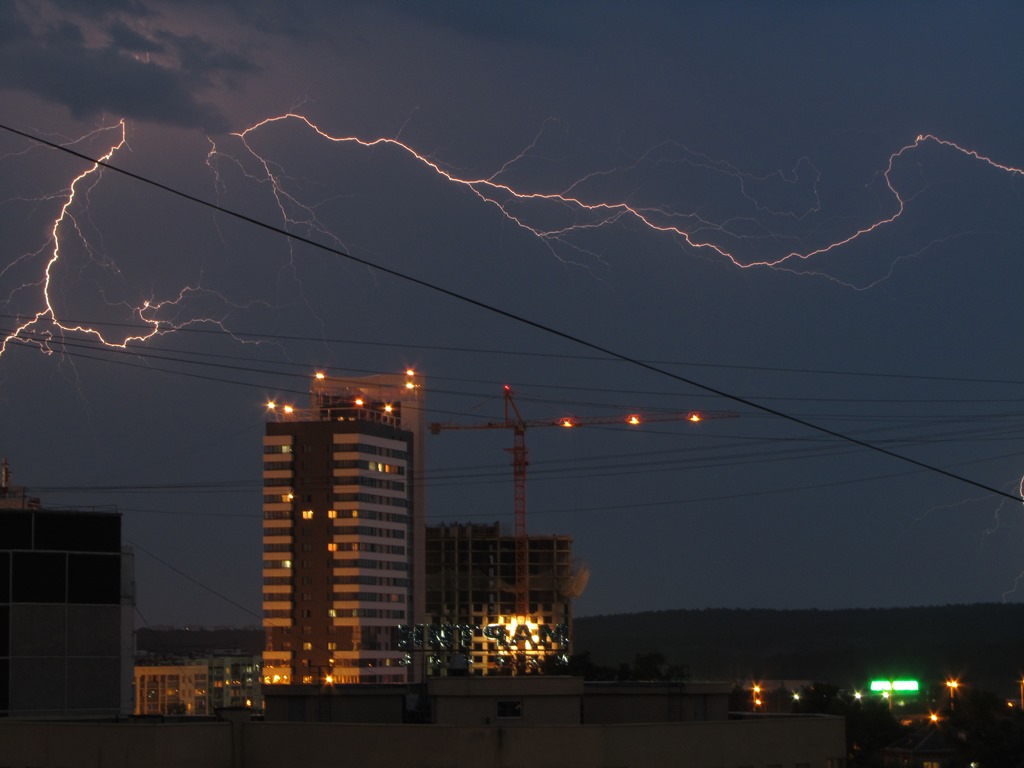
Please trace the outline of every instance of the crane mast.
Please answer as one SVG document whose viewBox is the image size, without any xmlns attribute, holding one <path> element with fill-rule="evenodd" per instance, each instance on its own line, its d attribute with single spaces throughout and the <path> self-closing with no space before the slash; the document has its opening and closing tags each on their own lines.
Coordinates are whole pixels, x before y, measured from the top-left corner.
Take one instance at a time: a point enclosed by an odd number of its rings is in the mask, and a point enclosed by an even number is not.
<svg viewBox="0 0 1024 768">
<path fill-rule="evenodd" d="M 511 450 L 513 459 L 514 495 L 515 572 L 515 609 L 517 617 L 527 617 L 529 604 L 529 564 L 528 541 L 526 522 L 526 474 L 528 462 L 525 440 L 526 424 L 513 398 L 511 389 L 507 384 L 504 389 L 505 424 L 513 429 L 513 446 Z"/>
<path fill-rule="evenodd" d="M 439 434 L 442 430 L 459 429 L 511 429 L 513 433 L 513 447 L 504 449 L 512 455 L 514 490 L 515 571 L 514 602 L 516 616 L 521 620 L 529 615 L 529 546 L 526 522 L 526 479 L 528 462 L 525 435 L 527 427 L 554 426 L 566 428 L 588 425 L 628 424 L 637 425 L 650 421 L 687 421 L 695 423 L 708 419 L 737 417 L 737 413 L 727 412 L 693 411 L 683 412 L 661 412 L 645 416 L 635 413 L 622 417 L 595 416 L 578 418 L 572 417 L 530 420 L 524 419 L 514 399 L 511 387 L 506 385 L 504 389 L 504 419 L 500 422 L 495 421 L 473 424 L 453 424 L 431 423 L 430 428 L 431 434 Z"/>
</svg>

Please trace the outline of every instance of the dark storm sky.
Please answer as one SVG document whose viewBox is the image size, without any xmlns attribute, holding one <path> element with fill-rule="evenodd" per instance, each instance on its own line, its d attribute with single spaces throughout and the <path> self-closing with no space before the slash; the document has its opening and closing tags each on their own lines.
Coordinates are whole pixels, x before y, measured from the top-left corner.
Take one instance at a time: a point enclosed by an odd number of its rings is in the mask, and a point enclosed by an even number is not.
<svg viewBox="0 0 1024 768">
<path fill-rule="evenodd" d="M 429 419 L 469 423 L 501 414 L 501 385 L 513 385 L 524 417 L 593 416 L 645 411 L 734 410 L 740 419 L 571 431 L 534 429 L 530 433 L 529 529 L 573 534 L 577 556 L 593 572 L 579 615 L 669 608 L 921 605 L 1023 599 L 1024 519 L 1015 495 L 1024 474 L 1024 361 L 1018 352 L 1024 274 L 1023 10 L 1015 3 L 11 2 L 0 7 L 0 123 L 99 157 L 126 136 L 112 163 L 205 200 L 530 321 L 534 326 L 288 239 L 111 172 L 84 176 L 56 231 L 72 182 L 89 165 L 0 130 L 0 314 L 9 335 L 49 304 L 63 328 L 88 325 L 116 345 L 149 317 L 177 330 L 128 347 L 128 355 L 62 328 L 46 317 L 8 342 L 0 356 L 0 452 L 10 459 L 15 478 L 51 505 L 117 505 L 136 551 L 140 624 L 259 624 L 261 448 L 265 400 L 299 398 L 316 367 L 335 373 L 393 372 L 415 367 L 427 380 Z M 512 530 L 511 438 L 505 431 L 452 432 L 429 438 L 427 516 L 431 521 L 500 520 Z M 912 459 L 914 465 L 749 405 L 753 403 Z M 641 367 L 536 327 L 550 328 L 646 364 Z M 271 116 L 296 115 L 237 135 Z"/>
</svg>

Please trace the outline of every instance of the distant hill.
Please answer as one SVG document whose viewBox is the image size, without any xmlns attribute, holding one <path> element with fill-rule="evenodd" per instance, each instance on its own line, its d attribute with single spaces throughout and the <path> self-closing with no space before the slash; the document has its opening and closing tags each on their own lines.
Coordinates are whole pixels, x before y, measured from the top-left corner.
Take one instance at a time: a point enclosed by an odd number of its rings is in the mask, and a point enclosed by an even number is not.
<svg viewBox="0 0 1024 768">
<path fill-rule="evenodd" d="M 869 679 L 910 676 L 923 682 L 941 682 L 951 676 L 1006 697 L 1019 696 L 1024 664 L 1024 604 L 974 604 L 910 608 L 827 610 L 673 610 L 575 618 L 574 623 L 574 652 L 589 652 L 592 662 L 609 668 L 632 663 L 638 654 L 661 652 L 667 663 L 688 667 L 691 679 L 738 680 L 752 679 L 825 681 L 844 687 L 860 687 Z M 201 629 L 139 629 L 136 636 L 139 653 L 160 656 L 198 656 L 229 652 L 256 655 L 262 653 L 265 635 L 260 627 Z"/>
<path fill-rule="evenodd" d="M 181 657 L 206 656 L 216 654 L 260 655 L 263 651 L 265 642 L 265 634 L 263 629 L 258 627 L 230 628 L 206 629 L 164 628 L 141 628 L 136 631 L 136 645 L 138 653 L 153 656 Z"/>
<path fill-rule="evenodd" d="M 923 681 L 941 681 L 952 675 L 1004 696 L 1019 695 L 1024 663 L 1024 604 L 977 604 L 911 608 L 831 610 L 678 610 L 576 618 L 574 622 L 574 652 L 589 652 L 593 662 L 606 667 L 632 662 L 638 653 L 661 652 L 668 663 L 688 666 L 691 679 L 741 680 L 746 679 L 805 679 L 831 682 L 842 687 L 860 686 L 869 679 L 907 676 Z"/>
</svg>

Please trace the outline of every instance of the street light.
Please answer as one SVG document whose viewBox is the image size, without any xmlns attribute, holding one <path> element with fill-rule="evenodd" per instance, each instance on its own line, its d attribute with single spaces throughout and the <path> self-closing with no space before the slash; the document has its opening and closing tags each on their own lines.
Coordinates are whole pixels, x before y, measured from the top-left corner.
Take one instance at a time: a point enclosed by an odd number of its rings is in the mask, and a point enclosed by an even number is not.
<svg viewBox="0 0 1024 768">
<path fill-rule="evenodd" d="M 955 706 L 955 694 L 959 686 L 958 680 L 954 679 L 946 680 L 946 685 L 949 691 L 949 702 L 951 712 Z"/>
</svg>

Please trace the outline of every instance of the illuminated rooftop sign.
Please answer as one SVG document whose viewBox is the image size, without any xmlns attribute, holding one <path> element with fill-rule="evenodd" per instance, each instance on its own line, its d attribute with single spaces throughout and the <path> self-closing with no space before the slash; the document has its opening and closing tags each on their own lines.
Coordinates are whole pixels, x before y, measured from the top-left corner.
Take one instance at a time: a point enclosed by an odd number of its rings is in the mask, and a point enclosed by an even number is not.
<svg viewBox="0 0 1024 768">
<path fill-rule="evenodd" d="M 919 692 L 919 684 L 917 680 L 874 680 L 870 682 L 870 690 L 877 692 L 914 693 Z"/>
<path fill-rule="evenodd" d="M 482 638 L 502 649 L 517 648 L 528 650 L 550 650 L 568 647 L 569 641 L 569 630 L 566 624 L 541 624 L 512 622 L 488 624 L 483 626 L 438 624 L 418 625 L 402 625 L 397 628 L 397 647 L 404 650 L 425 648 L 431 650 L 472 650 L 473 638 Z"/>
</svg>

